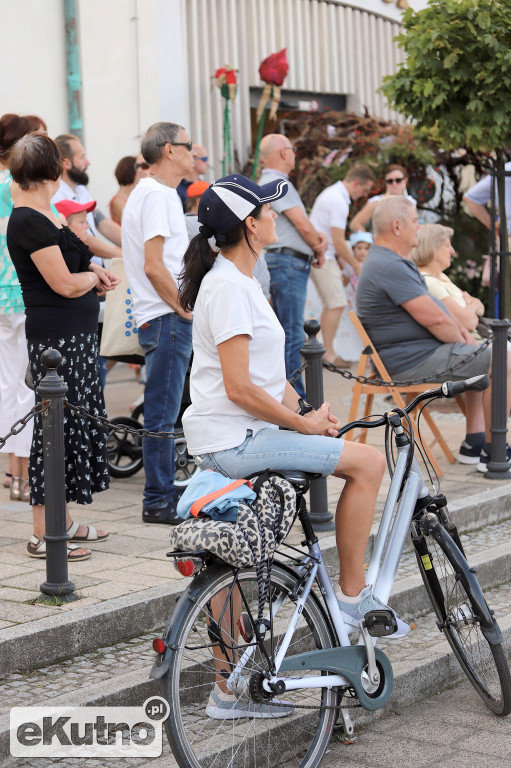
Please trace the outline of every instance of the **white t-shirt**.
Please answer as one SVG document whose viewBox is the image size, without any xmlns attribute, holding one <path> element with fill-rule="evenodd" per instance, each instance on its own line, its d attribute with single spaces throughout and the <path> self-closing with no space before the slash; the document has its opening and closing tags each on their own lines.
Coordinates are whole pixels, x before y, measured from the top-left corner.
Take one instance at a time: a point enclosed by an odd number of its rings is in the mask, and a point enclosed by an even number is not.
<svg viewBox="0 0 511 768">
<path fill-rule="evenodd" d="M 350 196 L 348 191 L 342 181 L 338 181 L 321 192 L 316 199 L 313 206 L 309 217 L 311 222 L 317 231 L 325 233 L 328 240 L 328 247 L 325 253 L 325 260 L 335 260 L 336 256 L 336 251 L 333 242 L 331 228 L 338 228 L 342 230 L 346 230 L 348 216 L 350 205 Z"/>
<path fill-rule="evenodd" d="M 379 194 L 369 198 L 367 202 L 370 203 L 378 202 L 386 197 L 390 197 L 392 195 L 387 195 Z M 406 194 L 402 195 L 410 202 L 415 206 L 417 205 L 417 201 L 410 195 Z"/>
<path fill-rule="evenodd" d="M 185 412 L 182 419 L 188 450 L 193 456 L 233 448 L 244 442 L 248 428 L 255 433 L 264 428 L 277 427 L 250 415 L 228 399 L 225 389 L 217 345 L 237 335 L 249 335 L 249 371 L 251 380 L 280 402 L 284 396 L 286 383 L 284 349 L 285 333 L 256 279 L 247 277 L 219 253 L 212 268 L 203 279 L 194 308 L 193 333 L 193 361 L 190 380 L 191 405 Z"/>
<path fill-rule="evenodd" d="M 164 237 L 163 254 L 163 263 L 178 286 L 179 276 L 183 266 L 183 257 L 189 242 L 182 204 L 176 190 L 165 185 L 152 178 L 148 177 L 140 180 L 130 195 L 124 209 L 121 234 L 124 263 L 133 298 L 133 311 L 138 326 L 154 318 L 173 312 L 172 308 L 161 298 L 147 277 L 144 270 L 145 253 L 144 246 L 147 241 L 157 236 Z"/>
</svg>

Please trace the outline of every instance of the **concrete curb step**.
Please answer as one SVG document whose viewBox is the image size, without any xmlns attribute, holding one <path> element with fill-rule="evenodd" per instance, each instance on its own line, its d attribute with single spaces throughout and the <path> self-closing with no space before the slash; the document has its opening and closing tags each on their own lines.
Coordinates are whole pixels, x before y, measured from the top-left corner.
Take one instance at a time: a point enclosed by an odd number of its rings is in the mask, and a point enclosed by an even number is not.
<svg viewBox="0 0 511 768">
<path fill-rule="evenodd" d="M 379 645 L 391 659 L 394 672 L 394 687 L 390 701 L 379 713 L 384 713 L 388 710 L 405 708 L 418 700 L 449 687 L 464 679 L 464 674 L 443 635 L 437 631 L 434 614 L 428 614 L 419 621 L 416 629 L 406 638 L 399 641 L 380 641 Z M 40 703 L 49 706 L 122 706 L 138 706 L 152 695 L 160 695 L 159 682 L 147 679 L 152 659 L 147 659 L 149 663 L 136 671 L 124 673 L 87 686 L 86 682 L 72 686 L 73 690 L 50 698 L 47 693 L 40 696 L 41 700 L 33 699 L 32 704 Z M 0 716 L 0 764 L 6 768 L 20 764 L 9 754 L 9 713 Z M 511 611 L 499 617 L 499 622 L 504 638 L 504 646 L 509 657 L 511 649 Z M 350 712 L 355 725 L 368 724 L 378 713 L 369 713 L 359 707 Z M 489 592 L 489 604 L 503 604 L 509 596 L 506 589 L 502 595 L 498 589 Z M 164 750 L 169 766 L 176 765 L 165 743 Z M 53 763 L 40 760 L 37 764 L 39 768 L 48 768 Z"/>
<path fill-rule="evenodd" d="M 70 658 L 96 649 L 130 639 L 163 626 L 187 583 L 183 580 L 156 587 L 82 608 L 77 608 L 59 615 L 41 619 L 28 625 L 24 624 L 3 630 L 0 634 L 0 668 L 4 676 L 15 671 L 22 672 L 46 666 L 60 659 Z M 494 523 L 496 527 L 511 519 L 511 489 L 502 496 L 502 488 L 497 487 L 454 502 L 449 507 L 460 531 L 474 531 Z M 503 553 L 496 566 L 485 564 L 485 556 L 475 561 L 473 556 L 469 556 L 470 563 L 478 567 L 482 586 L 491 586 L 511 579 L 511 559 Z M 402 596 L 398 599 L 395 588 L 392 604 L 401 614 L 415 616 L 427 598 L 423 597 L 421 604 L 413 602 L 419 599 L 415 590 L 395 584 Z M 327 563 L 335 574 L 338 564 L 334 536 L 321 537 L 321 545 Z M 495 541 L 508 541 L 507 533 L 503 536 L 496 534 Z M 422 583 L 415 565 L 416 583 Z M 402 561 L 408 557 L 406 549 Z M 469 540 L 463 536 L 464 545 Z"/>
</svg>

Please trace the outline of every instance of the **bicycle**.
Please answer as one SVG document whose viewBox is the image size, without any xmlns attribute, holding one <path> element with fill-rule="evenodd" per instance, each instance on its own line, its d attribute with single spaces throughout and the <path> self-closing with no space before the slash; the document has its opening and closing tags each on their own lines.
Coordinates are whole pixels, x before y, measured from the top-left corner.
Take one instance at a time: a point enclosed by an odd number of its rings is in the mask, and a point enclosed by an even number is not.
<svg viewBox="0 0 511 768">
<path fill-rule="evenodd" d="M 170 714 L 165 724 L 172 751 L 181 768 L 256 766 L 280 763 L 290 768 L 313 768 L 320 764 L 339 716 L 347 734 L 354 733 L 348 706 L 355 703 L 370 711 L 380 709 L 392 695 L 393 673 L 389 659 L 376 645 L 377 639 L 395 632 L 395 615 L 390 611 L 370 611 L 359 624 L 358 644 L 351 644 L 317 539 L 312 528 L 304 498 L 312 476 L 302 472 L 282 472 L 297 490 L 297 517 L 303 529 L 305 553 L 283 542 L 288 558 L 274 561 L 263 622 L 257 622 L 259 591 L 255 569 L 237 569 L 211 557 L 207 552 L 169 552 L 181 573 L 195 577 L 179 600 L 162 636 L 152 643 L 159 655 L 151 671 L 151 678 L 161 678 L 161 692 L 170 705 Z M 481 376 L 462 382 L 445 382 L 440 388 L 421 393 L 404 409 L 395 409 L 374 420 L 352 422 L 341 429 L 339 436 L 360 425 L 370 428 L 386 427 L 386 454 L 392 477 L 366 578 L 379 600 L 387 604 L 407 534 L 411 534 L 419 569 L 438 620 L 438 628 L 445 635 L 465 674 L 490 710 L 502 717 L 511 712 L 511 677 L 502 646 L 502 635 L 472 570 L 466 561 L 456 528 L 449 515 L 444 496 L 429 491 L 414 453 L 415 441 L 409 413 L 423 402 L 488 387 L 488 376 Z M 257 706 L 286 707 L 285 716 L 258 719 L 254 716 L 236 720 L 212 720 L 205 715 L 208 698 L 219 673 L 235 696 L 250 699 Z"/>
</svg>

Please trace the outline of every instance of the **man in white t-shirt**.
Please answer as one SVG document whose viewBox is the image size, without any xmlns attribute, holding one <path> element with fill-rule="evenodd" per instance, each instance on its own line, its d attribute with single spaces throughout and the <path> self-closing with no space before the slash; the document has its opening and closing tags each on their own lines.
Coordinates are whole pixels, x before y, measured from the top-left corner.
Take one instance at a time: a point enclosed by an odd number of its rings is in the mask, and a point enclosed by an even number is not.
<svg viewBox="0 0 511 768">
<path fill-rule="evenodd" d="M 143 156 L 150 165 L 149 176 L 140 180 L 130 195 L 123 212 L 122 247 L 126 271 L 133 298 L 134 313 L 138 328 L 140 344 L 144 348 L 147 380 L 144 397 L 144 428 L 152 432 L 172 432 L 179 415 L 184 384 L 192 349 L 192 315 L 181 308 L 178 297 L 179 276 L 183 266 L 183 257 L 189 243 L 182 205 L 176 189 L 180 181 L 191 169 L 193 158 L 192 144 L 185 128 L 174 123 L 160 122 L 152 125 L 143 136 L 141 146 Z M 180 520 L 175 513 L 178 495 L 174 482 L 174 441 L 167 439 L 143 438 L 143 454 L 146 479 L 144 493 L 142 520 L 149 523 L 178 524 Z"/>
<path fill-rule="evenodd" d="M 477 182 L 463 197 L 463 201 L 467 206 L 471 214 L 481 222 L 486 228 L 491 229 L 491 217 L 488 205 L 491 201 L 491 197 L 492 175 L 486 175 Z M 511 177 L 505 177 L 505 205 L 508 236 L 511 232 Z M 497 208 L 497 214 L 496 229 L 497 237 L 500 233 L 499 207 L 498 192 L 495 188 L 495 204 Z M 505 172 L 511 172 L 511 162 L 505 163 Z"/>
<path fill-rule="evenodd" d="M 351 167 L 344 180 L 326 188 L 317 197 L 310 214 L 310 221 L 317 230 L 326 233 L 328 240 L 328 246 L 325 255 L 325 261 L 322 268 L 311 272 L 311 277 L 321 300 L 323 308 L 320 322 L 325 350 L 324 360 L 343 367 L 346 363 L 336 355 L 333 344 L 340 318 L 347 301 L 343 285 L 340 261 L 344 260 L 352 267 L 356 275 L 360 274 L 361 264 L 354 256 L 345 238 L 350 202 L 367 196 L 374 182 L 374 175 L 367 166 L 359 164 Z"/>
<path fill-rule="evenodd" d="M 54 204 L 63 200 L 71 200 L 83 204 L 89 204 L 93 199 L 87 187 L 89 180 L 87 169 L 90 165 L 84 148 L 79 138 L 71 134 L 60 134 L 55 140 L 60 150 L 63 160 L 63 173 L 59 189 L 51 200 Z M 103 258 L 109 259 L 123 256 L 120 250 L 121 240 L 120 226 L 111 219 L 106 217 L 96 207 L 94 211 L 86 214 L 90 232 L 86 243 L 100 264 Z M 112 245 L 99 237 L 98 232 L 104 237 L 111 241 Z"/>
</svg>

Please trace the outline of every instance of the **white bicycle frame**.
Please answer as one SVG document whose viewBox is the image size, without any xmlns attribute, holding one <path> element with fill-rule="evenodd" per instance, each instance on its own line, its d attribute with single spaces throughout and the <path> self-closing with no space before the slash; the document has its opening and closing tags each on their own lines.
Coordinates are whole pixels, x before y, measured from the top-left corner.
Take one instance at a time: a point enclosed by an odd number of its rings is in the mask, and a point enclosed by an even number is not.
<svg viewBox="0 0 511 768">
<path fill-rule="evenodd" d="M 373 595 L 387 605 L 410 525 L 417 500 L 430 495 L 415 457 L 412 458 L 411 466 L 398 504 L 399 494 L 409 456 L 410 444 L 397 447 L 398 456 L 379 526 L 365 582 L 373 585 Z M 308 553 L 298 567 L 297 571 L 310 570 L 275 658 L 276 675 L 263 681 L 263 688 L 272 693 L 271 685 L 278 680 L 285 682 L 285 691 L 313 688 L 327 688 L 349 686 L 348 682 L 342 675 L 309 675 L 297 678 L 278 675 L 279 671 L 293 637 L 294 632 L 316 578 L 336 632 L 340 647 L 351 645 L 347 627 L 342 617 L 319 543 L 317 541 L 310 546 Z M 257 648 L 253 643 L 243 653 L 227 681 L 227 686 L 234 691 L 243 669 Z M 284 598 L 280 598 L 271 608 L 272 619 L 276 614 Z M 403 426 L 391 426 L 396 435 L 403 434 Z M 365 644 L 362 635 L 358 644 Z M 374 646 L 377 638 L 370 638 Z"/>
</svg>

